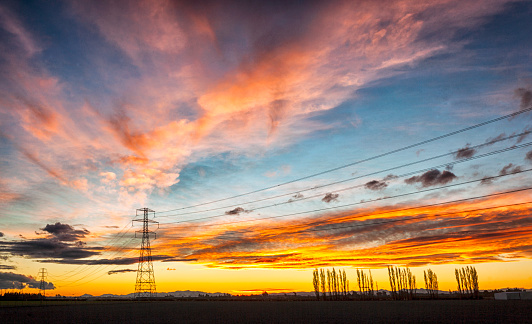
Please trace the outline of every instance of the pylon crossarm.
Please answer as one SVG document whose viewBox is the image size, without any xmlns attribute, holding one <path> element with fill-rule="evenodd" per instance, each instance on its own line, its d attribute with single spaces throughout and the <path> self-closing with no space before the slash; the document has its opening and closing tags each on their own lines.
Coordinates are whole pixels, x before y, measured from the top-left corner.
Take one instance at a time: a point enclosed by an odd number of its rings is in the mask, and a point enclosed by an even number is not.
<svg viewBox="0 0 532 324">
<path fill-rule="evenodd" d="M 157 223 L 157 224 L 160 222 L 156 221 L 150 219 L 146 220 L 142 219 L 133 219 L 132 222 L 142 222 L 153 223 Z"/>
</svg>

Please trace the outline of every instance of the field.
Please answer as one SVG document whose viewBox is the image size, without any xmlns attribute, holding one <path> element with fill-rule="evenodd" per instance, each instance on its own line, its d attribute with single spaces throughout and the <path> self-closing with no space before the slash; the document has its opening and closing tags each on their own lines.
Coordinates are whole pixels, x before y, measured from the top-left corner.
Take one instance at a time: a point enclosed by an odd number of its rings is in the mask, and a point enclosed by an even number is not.
<svg viewBox="0 0 532 324">
<path fill-rule="evenodd" d="M 344 323 L 348 322 L 367 323 L 433 322 L 444 323 L 532 323 L 532 301 L 458 300 L 448 300 L 446 301 L 394 301 L 339 302 L 265 301 L 174 301 L 134 302 L 66 303 L 62 305 L 30 306 L 5 306 L 0 308 L 1 323 L 112 323 L 126 322 L 149 323 L 330 323 Z"/>
</svg>

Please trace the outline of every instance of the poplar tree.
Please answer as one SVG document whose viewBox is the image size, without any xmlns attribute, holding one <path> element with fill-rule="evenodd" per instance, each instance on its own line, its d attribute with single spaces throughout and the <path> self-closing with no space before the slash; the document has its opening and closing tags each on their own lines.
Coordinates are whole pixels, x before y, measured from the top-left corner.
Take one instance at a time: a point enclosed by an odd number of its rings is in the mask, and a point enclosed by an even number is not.
<svg viewBox="0 0 532 324">
<path fill-rule="evenodd" d="M 326 298 L 326 276 L 325 271 L 324 269 L 320 269 L 320 276 L 321 290 L 323 297 L 324 301 Z"/>
<path fill-rule="evenodd" d="M 457 281 L 458 291 L 461 297 L 468 297 L 479 298 L 479 291 L 478 274 L 476 270 L 473 266 L 467 266 L 460 269 L 455 269 L 455 276 Z"/>
<path fill-rule="evenodd" d="M 437 298 L 438 290 L 438 282 L 436 273 L 435 273 L 430 269 L 426 270 L 428 271 L 424 271 L 425 287 L 429 294 L 430 298 L 434 298 L 433 299 Z"/>
<path fill-rule="evenodd" d="M 328 291 L 329 299 L 332 299 L 331 290 L 331 273 L 329 269 L 327 269 L 327 281 Z"/>
<path fill-rule="evenodd" d="M 313 285 L 317 300 L 319 301 L 320 299 L 320 283 L 319 274 L 319 270 L 316 268 L 313 272 Z"/>
</svg>

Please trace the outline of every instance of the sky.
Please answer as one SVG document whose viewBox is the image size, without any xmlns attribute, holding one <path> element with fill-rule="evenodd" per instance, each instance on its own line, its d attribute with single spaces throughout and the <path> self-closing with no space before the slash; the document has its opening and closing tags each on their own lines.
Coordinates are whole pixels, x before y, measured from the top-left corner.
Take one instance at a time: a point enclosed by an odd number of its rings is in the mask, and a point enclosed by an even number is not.
<svg viewBox="0 0 532 324">
<path fill-rule="evenodd" d="M 531 193 L 532 133 L 532 2 L 507 0 L 357 1 L 10 1 L 0 3 L 0 288 L 23 287 L 37 293 L 39 268 L 47 269 L 48 295 L 121 294 L 133 293 L 141 238 L 137 208 L 154 209 L 151 243 L 157 291 L 191 290 L 234 293 L 265 290 L 272 292 L 312 291 L 312 269 L 345 269 L 355 291 L 356 269 L 371 270 L 381 289 L 389 289 L 387 266 L 409 267 L 423 288 L 423 271 L 430 268 L 438 274 L 440 290 L 456 290 L 454 269 L 473 264 L 478 270 L 480 289 L 515 287 L 532 288 L 532 197 Z"/>
</svg>

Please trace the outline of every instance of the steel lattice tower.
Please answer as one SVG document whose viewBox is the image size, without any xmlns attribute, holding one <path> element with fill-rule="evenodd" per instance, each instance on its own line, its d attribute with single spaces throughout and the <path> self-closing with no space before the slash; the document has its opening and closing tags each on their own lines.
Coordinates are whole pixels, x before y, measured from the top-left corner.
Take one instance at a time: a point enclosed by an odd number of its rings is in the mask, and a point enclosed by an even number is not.
<svg viewBox="0 0 532 324">
<path fill-rule="evenodd" d="M 46 283 L 47 271 L 45 268 L 41 268 L 39 271 L 38 276 L 40 279 L 39 292 L 41 295 L 41 296 L 45 297 Z"/>
<path fill-rule="evenodd" d="M 150 242 L 150 234 L 155 234 L 155 232 L 149 230 L 149 223 L 154 223 L 158 225 L 156 221 L 149 219 L 151 213 L 155 218 L 155 211 L 148 208 L 136 209 L 136 216 L 139 217 L 139 212 L 143 212 L 143 218 L 137 218 L 132 221 L 142 222 L 143 226 L 141 231 L 136 231 L 136 233 L 142 233 L 142 240 L 138 265 L 137 275 L 135 287 L 135 298 L 144 297 L 156 297 L 156 287 L 154 275 Z"/>
</svg>

